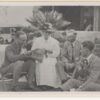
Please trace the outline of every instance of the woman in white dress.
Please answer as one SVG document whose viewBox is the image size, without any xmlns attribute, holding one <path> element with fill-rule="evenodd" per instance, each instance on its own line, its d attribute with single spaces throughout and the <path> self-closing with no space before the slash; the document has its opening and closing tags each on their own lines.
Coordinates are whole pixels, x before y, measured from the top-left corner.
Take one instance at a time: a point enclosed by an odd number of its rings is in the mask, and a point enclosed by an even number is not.
<svg viewBox="0 0 100 100">
<path fill-rule="evenodd" d="M 41 62 L 37 62 L 36 71 L 36 81 L 38 86 L 42 86 L 40 85 L 44 86 L 44 85 L 52 87 L 58 87 L 60 85 L 60 81 L 58 76 L 57 73 L 56 67 L 57 59 L 55 59 L 59 56 L 60 52 L 59 42 L 55 39 L 50 36 L 50 33 L 52 33 L 46 30 L 44 31 L 43 32 L 42 36 L 36 39 L 33 44 L 32 49 L 32 50 L 39 49 L 43 49 L 47 52 L 46 53 L 43 58 L 43 61 Z"/>
</svg>

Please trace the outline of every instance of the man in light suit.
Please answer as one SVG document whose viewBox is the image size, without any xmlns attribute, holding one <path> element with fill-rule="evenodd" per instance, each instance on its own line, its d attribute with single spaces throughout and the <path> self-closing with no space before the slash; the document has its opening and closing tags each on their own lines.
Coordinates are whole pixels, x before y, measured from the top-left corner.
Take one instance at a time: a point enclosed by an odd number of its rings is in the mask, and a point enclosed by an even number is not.
<svg viewBox="0 0 100 100">
<path fill-rule="evenodd" d="M 72 30 L 71 30 L 67 32 L 67 40 L 64 44 L 64 46 L 61 52 L 61 58 L 62 59 L 58 60 L 57 65 L 57 69 L 60 77 L 62 81 L 62 84 L 65 80 L 66 82 L 67 77 L 66 72 L 68 74 L 69 73 L 73 73 L 74 67 L 75 69 L 75 64 L 74 63 L 78 60 L 80 59 L 81 44 L 77 39 L 76 41 L 77 35 L 76 31 Z"/>
<path fill-rule="evenodd" d="M 93 52 L 94 47 L 94 43 L 93 43 L 90 41 L 86 41 L 82 43 L 83 47 L 82 52 L 82 56 L 85 57 L 83 58 L 87 60 L 88 64 L 87 68 L 88 72 L 88 74 L 83 82 L 82 80 L 73 78 L 69 80 L 60 87 L 60 89 L 65 91 L 69 91 L 74 88 L 75 88 L 76 91 L 100 91 L 100 58 L 94 55 Z"/>
</svg>

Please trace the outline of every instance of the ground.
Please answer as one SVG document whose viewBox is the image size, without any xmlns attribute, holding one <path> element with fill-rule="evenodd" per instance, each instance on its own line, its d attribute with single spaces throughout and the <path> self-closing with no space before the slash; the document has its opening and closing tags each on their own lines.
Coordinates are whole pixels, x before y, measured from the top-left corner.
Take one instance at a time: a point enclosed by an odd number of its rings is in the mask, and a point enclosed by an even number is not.
<svg viewBox="0 0 100 100">
<path fill-rule="evenodd" d="M 7 79 L 5 80 L 0 80 L 0 89 L 1 93 L 3 91 L 13 91 L 11 90 L 12 88 L 12 79 Z M 29 89 L 27 83 L 25 79 L 25 77 L 22 77 L 21 79 L 20 77 L 19 84 L 20 89 L 17 91 L 33 91 Z"/>
</svg>

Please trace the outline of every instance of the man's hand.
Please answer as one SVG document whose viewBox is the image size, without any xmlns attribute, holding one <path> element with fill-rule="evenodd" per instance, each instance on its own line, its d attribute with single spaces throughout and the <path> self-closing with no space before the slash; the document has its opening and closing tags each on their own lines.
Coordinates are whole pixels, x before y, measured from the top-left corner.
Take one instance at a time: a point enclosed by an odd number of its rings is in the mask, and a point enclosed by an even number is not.
<svg viewBox="0 0 100 100">
<path fill-rule="evenodd" d="M 73 63 L 67 63 L 65 64 L 67 69 L 71 69 L 75 67 L 75 64 Z"/>
<path fill-rule="evenodd" d="M 25 61 L 31 58 L 30 56 L 23 54 L 22 53 L 19 57 L 19 60 Z"/>
</svg>

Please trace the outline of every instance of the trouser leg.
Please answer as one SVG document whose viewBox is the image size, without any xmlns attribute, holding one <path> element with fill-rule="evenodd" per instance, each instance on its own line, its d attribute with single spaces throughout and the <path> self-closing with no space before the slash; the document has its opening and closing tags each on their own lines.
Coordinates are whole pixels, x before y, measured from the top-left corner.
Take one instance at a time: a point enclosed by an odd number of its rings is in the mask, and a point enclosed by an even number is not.
<svg viewBox="0 0 100 100">
<path fill-rule="evenodd" d="M 36 82 L 36 77 L 35 79 L 36 75 L 35 73 L 37 73 L 35 71 L 36 65 L 35 61 L 31 60 L 28 61 L 23 64 L 28 68 L 26 68 L 28 73 L 28 84 L 31 85 L 34 83 L 32 82 Z"/>
<path fill-rule="evenodd" d="M 66 71 L 65 73 L 64 67 L 64 63 L 60 61 L 58 61 L 56 65 L 57 71 L 61 80 L 62 82 L 62 80 L 66 80 L 67 78 Z"/>
<path fill-rule="evenodd" d="M 65 91 L 71 91 L 69 90 L 73 88 L 77 88 L 83 83 L 81 81 L 74 79 L 70 79 L 65 83 L 64 83 L 60 88 Z"/>
<path fill-rule="evenodd" d="M 96 83 L 95 83 L 91 82 L 93 83 L 89 83 L 80 90 L 84 91 L 100 91 L 100 84 Z"/>
<path fill-rule="evenodd" d="M 0 72 L 2 75 L 2 76 L 8 73 L 12 73 L 13 71 L 13 69 L 14 63 L 11 64 L 7 66 L 3 67 L 0 68 Z"/>
<path fill-rule="evenodd" d="M 17 86 L 18 84 L 18 80 L 20 77 L 21 73 L 23 69 L 23 66 L 24 62 L 22 61 L 18 61 L 14 64 L 13 77 L 13 86 Z"/>
<path fill-rule="evenodd" d="M 13 73 L 13 85 L 17 85 L 18 81 L 18 79 L 19 79 L 22 72 L 27 72 L 28 74 L 28 83 L 31 84 L 33 80 L 34 82 L 35 80 L 35 61 L 29 60 L 25 62 L 23 61 L 18 61 L 9 65 L 9 66 L 1 68 L 1 72 L 3 75 L 9 73 Z"/>
</svg>

